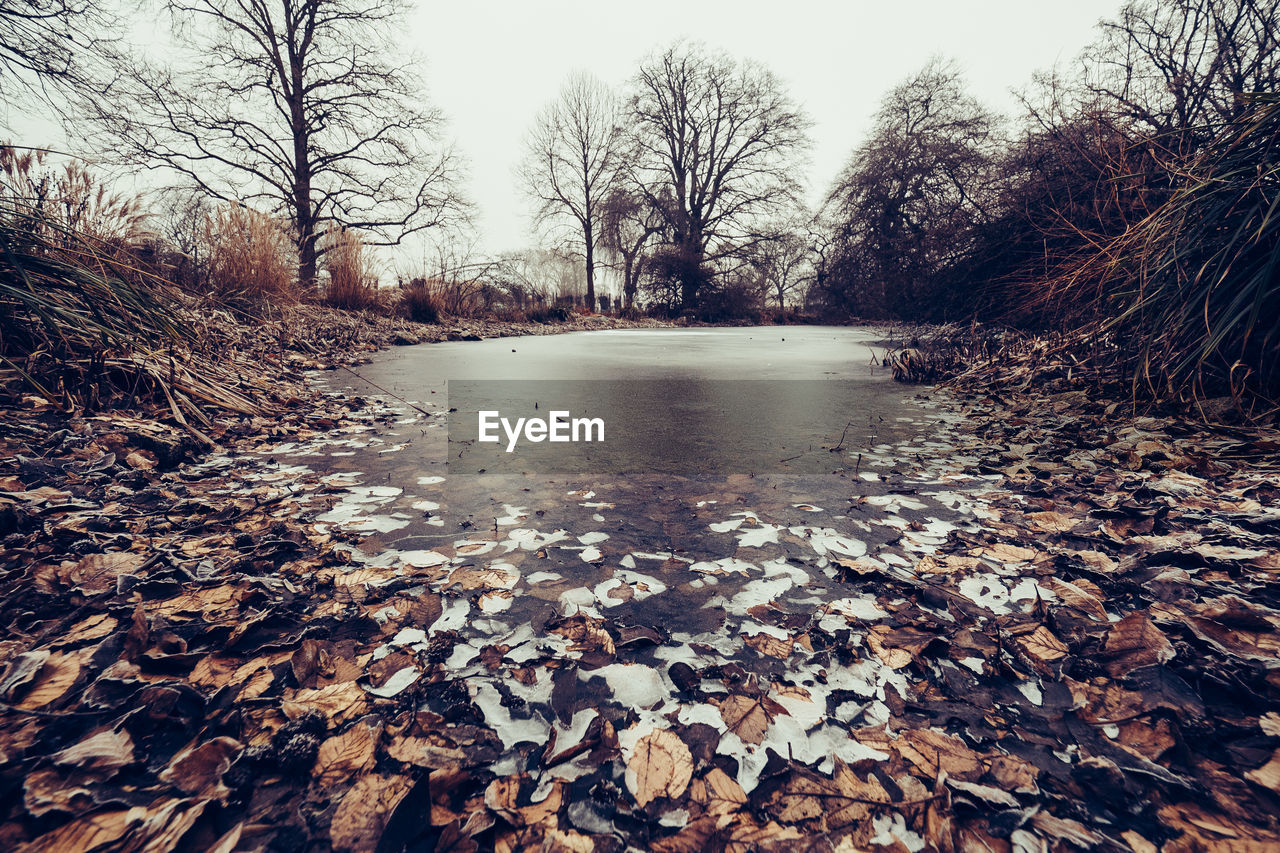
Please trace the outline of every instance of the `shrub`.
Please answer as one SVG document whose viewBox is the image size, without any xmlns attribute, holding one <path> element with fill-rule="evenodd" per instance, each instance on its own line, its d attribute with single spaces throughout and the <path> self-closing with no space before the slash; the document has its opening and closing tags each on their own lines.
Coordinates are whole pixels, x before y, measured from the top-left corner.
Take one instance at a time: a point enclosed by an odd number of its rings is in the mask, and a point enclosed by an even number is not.
<svg viewBox="0 0 1280 853">
<path fill-rule="evenodd" d="M 536 323 L 545 324 L 568 321 L 572 315 L 572 309 L 562 305 L 547 305 L 530 309 L 525 313 L 528 320 Z"/>
<path fill-rule="evenodd" d="M 415 279 L 402 288 L 400 306 L 401 312 L 409 319 L 415 322 L 433 324 L 438 322 L 440 314 L 440 309 L 438 301 L 422 279 Z"/>
<path fill-rule="evenodd" d="M 752 323 L 760 323 L 761 315 L 757 301 L 746 287 L 736 283 L 727 285 L 717 290 L 703 292 L 700 296 L 697 318 L 705 322 L 725 322 L 735 320 L 746 320 Z"/>
<path fill-rule="evenodd" d="M 1258 97 L 1248 112 L 1229 126 L 1200 156 L 1173 197 L 1135 230 L 1124 264 L 1126 286 L 1120 296 L 1127 304 L 1117 325 L 1135 329 L 1139 350 L 1139 379 L 1158 395 L 1193 395 L 1258 391 L 1273 397 L 1280 392 L 1280 338 L 1280 147 L 1280 96 Z"/>
<path fill-rule="evenodd" d="M 217 303 L 242 308 L 258 307 L 263 303 L 291 303 L 297 301 L 298 295 L 294 277 L 296 248 L 288 231 L 277 219 L 242 205 L 233 203 L 220 206 L 204 218 L 203 239 L 205 254 L 203 280 L 205 293 Z"/>
<path fill-rule="evenodd" d="M 1248 110 L 1216 137 L 1180 176 L 1176 190 L 1159 208 L 1108 243 L 1074 269 L 1048 283 L 1055 298 L 1063 302 L 1093 302 L 1105 306 L 1110 318 L 1101 325 L 1121 344 L 1114 352 L 1130 362 L 1136 391 L 1159 400 L 1188 401 L 1229 394 L 1238 399 L 1256 394 L 1273 398 L 1280 393 L 1280 337 L 1280 216 L 1280 97 L 1255 95 Z"/>
</svg>

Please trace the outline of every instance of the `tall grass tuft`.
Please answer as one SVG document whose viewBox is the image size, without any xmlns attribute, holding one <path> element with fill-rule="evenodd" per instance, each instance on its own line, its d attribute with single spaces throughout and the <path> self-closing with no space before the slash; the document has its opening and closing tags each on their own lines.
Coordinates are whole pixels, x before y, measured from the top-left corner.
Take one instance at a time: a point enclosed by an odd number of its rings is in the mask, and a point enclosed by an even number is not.
<svg viewBox="0 0 1280 853">
<path fill-rule="evenodd" d="M 433 324 L 439 321 L 441 313 L 439 302 L 426 281 L 421 278 L 415 278 L 407 283 L 402 283 L 399 306 L 402 313 L 409 319 L 415 322 Z"/>
<path fill-rule="evenodd" d="M 1167 402 L 1193 403 L 1215 397 L 1231 397 L 1246 414 L 1257 414 L 1280 395 L 1280 147 L 1280 96 L 1252 95 L 1248 110 L 1228 127 L 1174 177 L 1176 186 L 1164 203 L 1074 267 L 1050 280 L 1035 300 L 1062 306 L 1063 319 L 1089 314 L 1081 306 L 1101 308 L 1104 318 L 1092 328 L 1132 373 L 1135 395 Z"/>
<path fill-rule="evenodd" d="M 182 327 L 173 320 L 167 284 L 142 270 L 127 265 L 101 249 L 97 243 L 6 199 L 0 203 L 0 359 L 11 368 L 23 370 L 19 362 L 47 359 L 60 360 L 112 348 L 151 345 L 182 337 Z"/>
<path fill-rule="evenodd" d="M 1126 238 L 1119 260 L 1124 282 L 1117 294 L 1123 307 L 1113 324 L 1130 332 L 1136 347 L 1139 380 L 1159 397 L 1200 397 L 1227 393 L 1238 399 L 1255 394 L 1274 399 L 1280 391 L 1280 372 L 1276 363 L 1280 342 L 1280 96 L 1257 96 L 1244 116 L 1233 123 L 1191 164 L 1174 196 Z"/>
<path fill-rule="evenodd" d="M 333 307 L 350 310 L 362 310 L 377 304 L 378 276 L 374 268 L 372 254 L 357 231 L 336 228 L 327 233 L 324 264 L 328 277 L 324 298 L 326 303 Z"/>
<path fill-rule="evenodd" d="M 91 241 L 99 252 L 123 258 L 148 236 L 145 226 L 147 215 L 138 199 L 113 192 L 80 163 L 71 161 L 56 169 L 47 162 L 47 154 L 42 150 L 17 148 L 0 144 L 0 195 L 11 212 L 21 212 L 27 226 L 39 238 L 54 244 L 76 245 Z"/>
<path fill-rule="evenodd" d="M 259 309 L 265 305 L 295 303 L 298 299 L 295 277 L 296 248 L 289 232 L 283 223 L 268 215 L 239 204 L 221 205 L 204 218 L 203 235 L 205 261 L 203 275 L 205 293 L 216 302 L 244 309 Z"/>
<path fill-rule="evenodd" d="M 50 398 L 75 396 L 71 384 L 87 385 L 90 373 L 101 373 L 106 352 L 137 346 L 155 346 L 181 338 L 185 330 L 173 320 L 168 284 L 147 271 L 132 252 L 143 235 L 143 216 L 136 201 L 111 193 L 78 163 L 56 170 L 47 167 L 43 153 L 0 146 L 0 376 L 16 375 Z M 53 375 L 75 361 L 80 370 Z"/>
</svg>

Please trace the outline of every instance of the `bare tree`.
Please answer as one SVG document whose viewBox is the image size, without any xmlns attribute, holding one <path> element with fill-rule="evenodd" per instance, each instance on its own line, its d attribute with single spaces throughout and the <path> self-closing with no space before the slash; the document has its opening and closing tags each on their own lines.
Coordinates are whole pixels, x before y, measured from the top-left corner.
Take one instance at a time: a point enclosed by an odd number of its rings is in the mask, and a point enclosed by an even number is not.
<svg viewBox="0 0 1280 853">
<path fill-rule="evenodd" d="M 1179 160 L 1193 153 L 1223 125 L 1240 116 L 1247 106 L 1243 96 L 1258 92 L 1274 92 L 1280 81 L 1280 9 L 1273 0 L 1130 0 L 1115 19 L 1101 22 L 1101 37 L 1083 56 L 1086 88 L 1109 99 L 1125 116 L 1138 123 L 1151 143 Z"/>
<path fill-rule="evenodd" d="M 579 72 L 570 76 L 557 98 L 540 112 L 526 139 L 526 154 L 520 170 L 526 192 L 538 204 L 534 215 L 541 226 L 569 224 L 585 256 L 586 296 L 589 305 L 595 306 L 595 251 L 599 242 L 604 203 L 615 180 L 621 131 L 619 107 L 615 96 L 605 84 L 589 73 Z"/>
<path fill-rule="evenodd" d="M 636 171 L 650 204 L 663 214 L 679 262 L 682 308 L 695 307 L 700 287 L 709 279 L 703 266 L 729 255 L 758 238 L 756 222 L 791 205 L 798 192 L 798 159 L 807 151 L 809 123 L 772 73 L 760 65 L 709 52 L 698 46 L 680 43 L 644 62 L 635 80 L 631 109 L 639 153 Z"/>
<path fill-rule="evenodd" d="M 62 93 L 93 90 L 102 79 L 100 62 L 113 48 L 116 21 L 107 4 L 99 0 L 4 0 L 0 5 L 0 100 L 9 105 L 22 102 L 24 95 L 33 95 L 61 110 L 62 100 L 55 96 L 55 90 Z"/>
<path fill-rule="evenodd" d="M 289 216 L 296 231 L 299 281 L 305 286 L 314 284 L 323 247 L 318 238 L 332 227 L 361 229 L 371 235 L 371 245 L 394 245 L 413 233 L 447 222 L 460 208 L 455 160 L 448 150 L 427 151 L 422 141 L 436 139 L 442 124 L 440 113 L 421 107 L 408 62 L 399 66 L 388 61 L 391 31 L 403 12 L 400 0 L 169 0 L 169 8 L 184 43 L 190 45 L 185 64 L 166 68 L 138 59 L 110 94 L 90 105 L 124 160 L 176 171 L 211 196 L 245 202 L 263 201 Z"/>
<path fill-rule="evenodd" d="M 622 268 L 623 280 L 623 303 L 625 308 L 633 308 L 645 265 L 645 248 L 652 238 L 662 233 L 665 224 L 660 212 L 647 202 L 640 191 L 617 186 L 604 201 L 602 220 L 602 245 L 617 258 Z"/>
<path fill-rule="evenodd" d="M 920 318 L 929 310 L 929 289 L 939 271 L 961 251 L 969 228 L 983 210 L 997 144 L 998 119 L 966 92 L 956 65 L 936 59 L 884 97 L 871 138 L 858 148 L 830 194 L 837 225 L 836 275 L 829 271 L 825 287 L 838 292 L 845 307 L 857 311 L 887 311 L 901 317 Z"/>
<path fill-rule="evenodd" d="M 774 297 L 780 310 L 786 310 L 788 300 L 794 296 L 803 282 L 810 254 L 810 247 L 804 236 L 794 227 L 784 224 L 780 224 L 767 230 L 769 238 L 759 243 L 756 252 L 756 264 L 763 276 L 767 294 Z"/>
</svg>

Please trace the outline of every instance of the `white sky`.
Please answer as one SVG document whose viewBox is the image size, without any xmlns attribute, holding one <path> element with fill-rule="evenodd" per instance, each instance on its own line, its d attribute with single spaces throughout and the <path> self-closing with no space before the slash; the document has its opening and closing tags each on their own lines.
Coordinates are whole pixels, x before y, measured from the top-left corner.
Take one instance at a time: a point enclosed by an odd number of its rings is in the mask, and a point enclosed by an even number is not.
<svg viewBox="0 0 1280 853">
<path fill-rule="evenodd" d="M 425 0 L 413 18 L 408 36 L 427 61 L 425 76 L 429 100 L 450 119 L 449 133 L 470 163 L 470 194 L 477 206 L 484 247 L 495 252 L 530 245 L 528 207 L 517 188 L 513 170 L 520 157 L 522 138 L 541 106 L 556 95 L 565 77 L 575 69 L 588 69 L 611 85 L 624 86 L 644 56 L 683 36 L 769 66 L 813 120 L 814 144 L 808 178 L 811 199 L 822 194 L 866 132 L 883 94 L 936 54 L 958 59 L 973 93 L 994 109 L 1011 113 L 1016 106 L 1009 90 L 1026 85 L 1034 71 L 1072 60 L 1094 35 L 1096 21 L 1118 11 L 1121 0 L 881 0 L 643 0 L 631 4 L 607 0 Z"/>
</svg>

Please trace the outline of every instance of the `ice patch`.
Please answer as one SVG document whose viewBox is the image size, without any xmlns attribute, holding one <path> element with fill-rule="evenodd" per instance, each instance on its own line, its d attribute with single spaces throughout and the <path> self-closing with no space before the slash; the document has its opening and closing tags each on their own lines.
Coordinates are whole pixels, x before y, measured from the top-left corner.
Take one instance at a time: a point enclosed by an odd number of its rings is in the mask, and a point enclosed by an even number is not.
<svg viewBox="0 0 1280 853">
<path fill-rule="evenodd" d="M 589 671 L 580 670 L 579 675 L 583 682 L 597 676 L 604 678 L 615 699 L 626 708 L 651 708 L 665 702 L 671 697 L 657 669 L 641 664 L 615 663 Z"/>
</svg>

